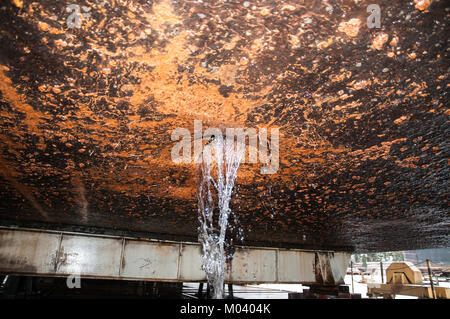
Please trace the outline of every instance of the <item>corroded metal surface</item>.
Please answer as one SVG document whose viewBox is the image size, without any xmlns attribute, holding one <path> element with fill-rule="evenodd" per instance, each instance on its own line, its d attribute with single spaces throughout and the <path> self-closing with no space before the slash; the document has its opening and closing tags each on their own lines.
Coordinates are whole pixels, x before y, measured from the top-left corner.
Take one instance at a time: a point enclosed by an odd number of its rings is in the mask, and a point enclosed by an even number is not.
<svg viewBox="0 0 450 319">
<path fill-rule="evenodd" d="M 257 164 L 242 164 L 236 183 L 239 197 L 232 203 L 251 244 L 309 247 L 348 247 L 360 250 L 389 250 L 449 246 L 449 221 L 448 198 L 449 181 L 448 38 L 449 8 L 444 1 L 380 1 L 381 28 L 369 29 L 366 24 L 368 1 L 105 1 L 79 1 L 80 12 L 90 14 L 80 20 L 80 28 L 69 28 L 67 7 L 72 1 L 42 1 L 13 0 L 0 6 L 0 89 L 1 93 L 0 220 L 86 226 L 195 238 L 197 225 L 195 171 L 193 164 L 174 164 L 170 157 L 172 129 L 179 127 L 193 129 L 193 120 L 202 120 L 204 126 L 276 127 L 280 129 L 280 167 L 276 175 L 261 175 Z"/>
</svg>

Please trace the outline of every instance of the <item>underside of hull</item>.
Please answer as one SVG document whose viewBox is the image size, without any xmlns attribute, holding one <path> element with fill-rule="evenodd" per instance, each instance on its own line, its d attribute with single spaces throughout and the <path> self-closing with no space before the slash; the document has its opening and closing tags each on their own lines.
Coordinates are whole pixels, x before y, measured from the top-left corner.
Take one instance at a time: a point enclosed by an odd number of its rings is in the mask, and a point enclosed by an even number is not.
<svg viewBox="0 0 450 319">
<path fill-rule="evenodd" d="M 202 121 L 203 129 L 233 127 L 279 129 L 279 167 L 275 174 L 261 175 L 260 163 L 241 163 L 237 177 L 231 207 L 245 235 L 244 245 L 366 251 L 385 251 L 449 246 L 450 215 L 448 207 L 450 171 L 449 78 L 449 5 L 444 1 L 380 1 L 381 27 L 369 28 L 367 8 L 372 1 L 119 1 L 81 1 L 78 7 L 82 16 L 75 27 L 69 1 L 14 1 L 0 7 L 0 224 L 112 234 L 130 234 L 159 239 L 197 241 L 198 220 L 195 163 L 175 163 L 170 156 L 175 143 L 170 137 L 175 128 L 186 128 L 193 136 L 195 120 Z"/>
</svg>

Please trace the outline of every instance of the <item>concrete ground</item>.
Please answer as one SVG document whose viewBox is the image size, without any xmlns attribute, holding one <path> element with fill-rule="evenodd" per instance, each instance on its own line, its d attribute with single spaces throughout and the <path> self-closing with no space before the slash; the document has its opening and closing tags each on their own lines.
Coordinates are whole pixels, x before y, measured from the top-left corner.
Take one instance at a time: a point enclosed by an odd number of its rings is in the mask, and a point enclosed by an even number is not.
<svg viewBox="0 0 450 319">
<path fill-rule="evenodd" d="M 233 285 L 233 289 L 235 298 L 246 299 L 288 299 L 288 292 L 295 292 L 302 293 L 304 288 L 308 289 L 309 287 L 298 284 L 261 284 L 259 285 L 246 285 L 248 286 Z M 359 293 L 362 298 L 367 298 L 367 282 L 381 283 L 381 278 L 378 273 L 373 275 L 364 276 L 364 283 L 363 280 L 363 276 L 359 275 L 353 275 L 353 289 L 352 284 L 351 275 L 346 275 L 344 279 L 345 284 L 349 286 L 350 292 Z M 190 295 L 196 294 L 198 289 L 199 283 L 185 283 L 183 286 L 183 293 Z M 400 295 L 397 295 L 395 299 L 418 299 L 417 297 Z M 439 285 L 445 287 L 450 287 L 450 282 L 440 282 Z M 224 292 L 227 294 L 227 287 Z"/>
</svg>

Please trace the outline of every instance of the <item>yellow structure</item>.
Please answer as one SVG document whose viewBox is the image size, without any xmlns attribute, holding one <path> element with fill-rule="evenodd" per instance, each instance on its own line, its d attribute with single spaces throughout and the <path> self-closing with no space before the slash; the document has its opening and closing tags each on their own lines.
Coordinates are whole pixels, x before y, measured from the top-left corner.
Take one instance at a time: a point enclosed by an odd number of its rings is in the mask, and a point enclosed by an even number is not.
<svg viewBox="0 0 450 319">
<path fill-rule="evenodd" d="M 432 287 L 423 285 L 423 279 L 421 271 L 411 263 L 407 262 L 393 262 L 386 270 L 386 276 L 387 284 L 370 283 L 367 285 L 368 289 L 367 296 L 382 296 L 387 299 L 395 298 L 395 295 L 402 295 L 415 296 L 421 298 L 433 298 L 433 294 Z M 434 287 L 436 298 L 443 299 L 450 299 L 450 288 L 442 287 Z"/>
<path fill-rule="evenodd" d="M 422 284 L 423 280 L 421 271 L 411 263 L 407 262 L 393 262 L 386 270 L 386 280 L 388 284 Z"/>
</svg>

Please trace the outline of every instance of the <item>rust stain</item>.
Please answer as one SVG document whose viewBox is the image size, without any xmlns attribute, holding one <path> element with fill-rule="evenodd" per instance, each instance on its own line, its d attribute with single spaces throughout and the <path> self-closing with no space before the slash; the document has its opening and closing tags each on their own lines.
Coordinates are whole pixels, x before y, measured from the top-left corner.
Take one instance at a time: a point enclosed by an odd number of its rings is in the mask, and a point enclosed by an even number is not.
<svg viewBox="0 0 450 319">
<path fill-rule="evenodd" d="M 372 43 L 372 47 L 377 50 L 382 50 L 382 49 L 384 45 L 388 40 L 389 39 L 389 35 L 383 32 L 380 32 L 382 33 L 377 34 L 373 40 Z"/>
<path fill-rule="evenodd" d="M 431 0 L 414 0 L 415 8 L 421 11 L 423 11 L 427 9 L 431 3 Z"/>
<path fill-rule="evenodd" d="M 25 123 L 31 130 L 37 130 L 38 126 L 47 116 L 36 110 L 26 102 L 24 97 L 17 93 L 16 89 L 13 87 L 12 82 L 5 74 L 4 72 L 10 70 L 6 67 L 0 65 L 0 90 L 2 94 L 3 99 L 12 105 L 20 112 L 26 116 Z"/>
<path fill-rule="evenodd" d="M 344 21 L 339 24 L 338 31 L 341 32 L 345 33 L 347 36 L 351 37 L 355 37 L 358 35 L 361 23 L 360 19 L 354 18 L 351 19 L 347 21 Z"/>
</svg>

